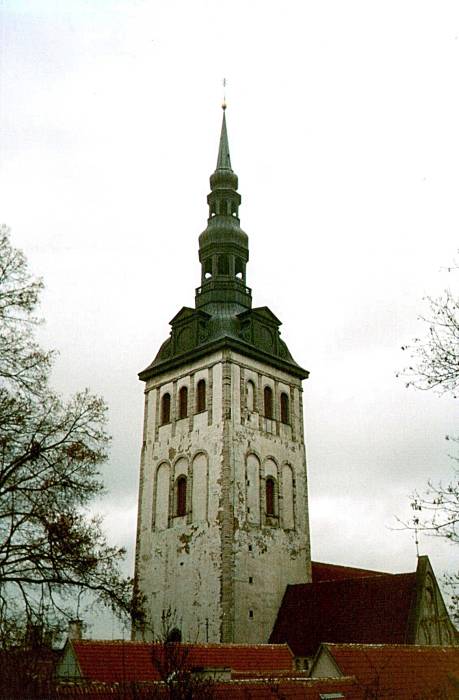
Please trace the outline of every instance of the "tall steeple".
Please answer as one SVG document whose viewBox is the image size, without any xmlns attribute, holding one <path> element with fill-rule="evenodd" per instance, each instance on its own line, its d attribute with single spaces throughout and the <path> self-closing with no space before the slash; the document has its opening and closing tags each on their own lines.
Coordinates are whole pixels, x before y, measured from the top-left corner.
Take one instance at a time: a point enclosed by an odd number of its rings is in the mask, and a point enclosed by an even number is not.
<svg viewBox="0 0 459 700">
<path fill-rule="evenodd" d="M 138 375 L 145 384 L 145 413 L 140 475 L 135 582 L 144 605 L 145 626 L 134 631 L 136 638 L 155 638 L 169 610 L 181 632 L 183 641 L 254 643 L 268 642 L 287 585 L 310 581 L 310 559 L 301 381 L 309 375 L 293 359 L 279 332 L 280 321 L 268 307 L 252 308 L 251 291 L 246 285 L 246 265 L 249 259 L 248 236 L 240 229 L 238 179 L 232 168 L 224 110 L 216 168 L 210 178 L 208 225 L 199 238 L 199 257 L 202 268 L 201 285 L 196 291 L 196 308 L 182 307 L 171 321 L 171 332 L 151 364 Z"/>
<path fill-rule="evenodd" d="M 212 312 L 215 308 L 215 304 L 229 304 L 239 306 L 241 311 L 251 307 L 251 291 L 246 285 L 246 265 L 249 258 L 248 237 L 240 227 L 239 212 L 241 197 L 237 190 L 238 180 L 236 173 L 232 170 L 226 122 L 225 104 L 223 107 L 223 115 L 216 170 L 210 177 L 211 191 L 208 196 L 209 214 L 207 227 L 199 238 L 199 257 L 201 264 L 201 286 L 196 293 L 196 307 Z"/>
</svg>

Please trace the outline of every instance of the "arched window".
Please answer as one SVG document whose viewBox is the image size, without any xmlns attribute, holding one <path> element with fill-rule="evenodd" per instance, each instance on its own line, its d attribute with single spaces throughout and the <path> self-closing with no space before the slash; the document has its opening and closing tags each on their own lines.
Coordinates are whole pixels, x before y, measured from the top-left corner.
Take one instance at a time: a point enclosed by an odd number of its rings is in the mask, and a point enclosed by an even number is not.
<svg viewBox="0 0 459 700">
<path fill-rule="evenodd" d="M 265 385 L 264 392 L 264 414 L 267 419 L 273 419 L 273 393 L 271 387 Z"/>
<path fill-rule="evenodd" d="M 287 393 L 283 392 L 280 397 L 280 404 L 281 422 L 287 425 L 290 421 L 289 410 L 289 398 Z"/>
<path fill-rule="evenodd" d="M 197 385 L 197 391 L 196 408 L 197 412 L 201 412 L 206 410 L 206 383 L 204 379 L 200 379 Z"/>
<path fill-rule="evenodd" d="M 162 425 L 166 424 L 170 422 L 170 413 L 171 399 L 169 393 L 165 393 L 162 397 L 161 402 L 161 423 Z"/>
<path fill-rule="evenodd" d="M 252 413 L 255 409 L 255 386 L 253 380 L 248 380 L 246 385 L 247 397 L 247 410 Z"/>
<path fill-rule="evenodd" d="M 186 515 L 186 504 L 187 478 L 182 475 L 177 478 L 176 485 L 176 516 L 182 516 Z"/>
<path fill-rule="evenodd" d="M 188 414 L 188 389 L 186 386 L 182 386 L 179 391 L 179 404 L 178 409 L 179 407 L 178 415 L 179 413 L 179 419 L 187 418 Z"/>
<path fill-rule="evenodd" d="M 268 516 L 275 516 L 275 483 L 273 477 L 268 477 L 266 480 L 266 514 Z"/>
</svg>

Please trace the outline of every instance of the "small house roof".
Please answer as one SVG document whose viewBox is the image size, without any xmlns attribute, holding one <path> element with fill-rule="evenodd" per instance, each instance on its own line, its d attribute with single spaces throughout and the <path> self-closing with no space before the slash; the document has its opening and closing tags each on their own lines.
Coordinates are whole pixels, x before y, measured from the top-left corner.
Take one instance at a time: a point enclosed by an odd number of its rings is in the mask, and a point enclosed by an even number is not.
<svg viewBox="0 0 459 700">
<path fill-rule="evenodd" d="M 261 645 L 215 644 L 182 644 L 170 645 L 170 656 L 166 659 L 165 645 L 132 641 L 74 640 L 67 642 L 73 650 L 83 679 L 102 682 L 147 681 L 161 680 L 161 675 L 168 666 L 176 665 L 186 669 L 205 668 L 229 668 L 235 671 L 254 671 L 272 674 L 277 671 L 291 671 L 293 667 L 293 655 L 287 644 Z"/>
<path fill-rule="evenodd" d="M 440 697 L 446 700 L 456 700 L 459 696 L 459 647 L 404 645 L 322 644 L 317 659 L 321 653 L 329 653 L 343 676 L 354 675 L 359 683 L 368 690 L 372 688 L 379 693 L 378 697 L 384 697 L 389 693 L 398 700 L 411 700 L 415 697 Z M 315 662 L 312 669 L 313 675 Z"/>
</svg>

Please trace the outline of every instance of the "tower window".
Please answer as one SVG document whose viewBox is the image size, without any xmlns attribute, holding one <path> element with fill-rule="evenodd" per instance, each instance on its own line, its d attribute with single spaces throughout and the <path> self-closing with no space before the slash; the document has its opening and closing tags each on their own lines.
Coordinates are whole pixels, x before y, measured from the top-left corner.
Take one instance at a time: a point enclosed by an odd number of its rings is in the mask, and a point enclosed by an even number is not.
<svg viewBox="0 0 459 700">
<path fill-rule="evenodd" d="M 249 618 L 252 619 L 253 619 L 254 615 L 253 610 L 249 610 Z"/>
<path fill-rule="evenodd" d="M 243 279 L 244 267 L 242 259 L 237 257 L 235 260 L 235 276 L 242 280 Z"/>
<path fill-rule="evenodd" d="M 255 409 L 255 386 L 253 380 L 248 380 L 246 385 L 247 399 L 247 410 L 252 413 Z"/>
<path fill-rule="evenodd" d="M 264 414 L 267 419 L 273 419 L 273 393 L 271 387 L 265 385 L 264 392 Z"/>
<path fill-rule="evenodd" d="M 266 478 L 266 516 L 275 516 L 275 480 L 271 477 Z"/>
<path fill-rule="evenodd" d="M 183 476 L 179 476 L 176 482 L 176 516 L 182 516 L 186 515 L 186 499 L 187 481 L 186 477 L 182 475 Z"/>
<path fill-rule="evenodd" d="M 170 416 L 171 398 L 169 393 L 165 393 L 162 397 L 161 402 L 161 423 L 162 425 L 166 424 L 170 422 Z"/>
<path fill-rule="evenodd" d="M 226 255 L 220 255 L 218 258 L 218 264 L 217 268 L 218 270 L 218 274 L 227 275 L 229 274 L 229 263 L 228 256 Z"/>
<path fill-rule="evenodd" d="M 205 279 L 210 279 L 212 276 L 212 258 L 210 257 L 205 260 L 203 264 L 203 268 L 204 276 Z"/>
<path fill-rule="evenodd" d="M 289 398 L 287 394 L 283 392 L 280 397 L 280 402 L 281 422 L 287 425 L 290 421 L 289 410 Z"/>
<path fill-rule="evenodd" d="M 197 412 L 201 412 L 206 410 L 206 383 L 204 379 L 200 379 L 197 385 L 197 393 L 196 408 Z"/>
<path fill-rule="evenodd" d="M 186 386 L 182 386 L 179 391 L 179 419 L 187 418 L 188 414 L 188 390 Z"/>
</svg>

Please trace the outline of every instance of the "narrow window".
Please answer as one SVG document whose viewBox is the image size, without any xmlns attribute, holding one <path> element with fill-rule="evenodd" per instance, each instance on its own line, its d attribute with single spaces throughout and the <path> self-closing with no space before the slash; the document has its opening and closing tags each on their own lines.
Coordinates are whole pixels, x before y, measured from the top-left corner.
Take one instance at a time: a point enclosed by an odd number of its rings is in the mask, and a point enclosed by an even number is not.
<svg viewBox="0 0 459 700">
<path fill-rule="evenodd" d="M 218 258 L 218 264 L 217 268 L 218 270 L 218 274 L 227 275 L 229 274 L 229 263 L 228 256 L 226 255 L 220 255 Z"/>
<path fill-rule="evenodd" d="M 186 386 L 182 386 L 179 391 L 179 419 L 187 418 L 188 414 L 188 390 Z"/>
<path fill-rule="evenodd" d="M 282 423 L 287 424 L 290 422 L 289 409 L 289 396 L 285 393 L 281 393 L 280 399 L 281 421 Z"/>
<path fill-rule="evenodd" d="M 166 424 L 170 422 L 170 405 L 171 401 L 169 393 L 165 393 L 162 397 L 161 402 L 161 423 L 162 425 Z"/>
<path fill-rule="evenodd" d="M 275 485 L 274 480 L 271 476 L 266 479 L 266 516 L 275 516 L 275 507 L 274 509 L 275 501 Z"/>
<path fill-rule="evenodd" d="M 273 419 L 273 393 L 271 387 L 265 385 L 264 392 L 264 414 L 267 419 Z"/>
<path fill-rule="evenodd" d="M 209 280 L 212 276 L 212 258 L 207 258 L 204 262 L 203 264 L 204 268 L 204 278 Z"/>
<path fill-rule="evenodd" d="M 253 619 L 254 615 L 253 610 L 249 610 L 249 618 L 252 619 Z"/>
<path fill-rule="evenodd" d="M 179 476 L 176 483 L 176 512 L 177 516 L 184 516 L 186 513 L 186 498 L 187 480 L 185 476 Z"/>
<path fill-rule="evenodd" d="M 247 399 L 247 410 L 252 413 L 255 409 L 255 386 L 253 381 L 249 380 L 246 385 Z"/>
<path fill-rule="evenodd" d="M 196 408 L 197 412 L 201 412 L 206 410 L 206 383 L 204 379 L 200 379 L 197 385 L 197 393 Z"/>
</svg>

